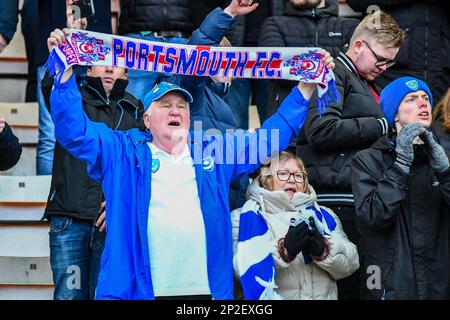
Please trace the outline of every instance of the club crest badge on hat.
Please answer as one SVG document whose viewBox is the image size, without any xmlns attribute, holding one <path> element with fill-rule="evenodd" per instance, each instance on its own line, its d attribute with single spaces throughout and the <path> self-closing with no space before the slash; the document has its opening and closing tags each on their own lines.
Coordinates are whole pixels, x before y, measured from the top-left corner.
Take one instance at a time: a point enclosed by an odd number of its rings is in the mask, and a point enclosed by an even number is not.
<svg viewBox="0 0 450 320">
<path fill-rule="evenodd" d="M 160 163 L 159 159 L 153 159 L 152 162 L 152 173 L 156 173 L 159 169 L 160 167 Z"/>
<path fill-rule="evenodd" d="M 412 90 L 417 91 L 417 90 L 419 86 L 418 82 L 415 80 L 410 80 L 405 83 L 406 86 Z"/>
</svg>

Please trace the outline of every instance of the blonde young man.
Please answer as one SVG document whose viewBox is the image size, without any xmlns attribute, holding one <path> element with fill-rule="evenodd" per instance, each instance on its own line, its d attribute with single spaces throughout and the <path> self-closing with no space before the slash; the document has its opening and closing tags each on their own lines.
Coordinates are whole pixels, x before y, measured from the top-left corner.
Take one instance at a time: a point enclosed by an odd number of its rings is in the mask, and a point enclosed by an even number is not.
<svg viewBox="0 0 450 320">
<path fill-rule="evenodd" d="M 344 230 L 351 241 L 357 244 L 359 236 L 356 228 L 354 219 L 355 211 L 350 181 L 350 165 L 352 157 L 359 151 L 367 148 L 381 136 L 386 134 L 388 130 L 388 124 L 379 105 L 379 98 L 378 91 L 374 84 L 374 80 L 391 66 L 404 38 L 404 33 L 390 16 L 379 11 L 364 18 L 354 31 L 347 52 L 341 52 L 337 59 L 335 72 L 337 87 L 342 97 L 341 103 L 329 107 L 323 115 L 319 114 L 314 100 L 299 139 L 296 152 L 304 160 L 311 182 L 316 188 L 319 204 L 329 207 L 338 215 L 343 225 Z M 358 299 L 357 281 L 358 273 L 354 273 L 350 278 L 338 282 L 339 299 Z"/>
</svg>

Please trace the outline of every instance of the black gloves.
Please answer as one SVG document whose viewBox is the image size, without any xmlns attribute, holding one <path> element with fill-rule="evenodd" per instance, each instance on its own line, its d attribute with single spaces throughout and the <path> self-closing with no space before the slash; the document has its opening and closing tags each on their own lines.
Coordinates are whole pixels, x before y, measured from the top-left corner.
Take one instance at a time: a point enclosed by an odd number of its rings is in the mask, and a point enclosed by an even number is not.
<svg viewBox="0 0 450 320">
<path fill-rule="evenodd" d="M 316 227 L 315 221 L 313 217 L 309 217 L 309 222 L 312 229 L 310 232 L 309 242 L 307 243 L 306 248 L 309 254 L 313 257 L 320 257 L 323 253 L 325 249 L 325 244 L 323 238 L 323 237 Z"/>
<path fill-rule="evenodd" d="M 289 256 L 294 257 L 300 252 L 304 249 L 309 240 L 310 232 L 307 225 L 304 221 L 296 226 L 290 226 L 284 240 L 284 246 L 288 252 Z"/>
<path fill-rule="evenodd" d="M 422 134 L 426 132 L 426 128 L 422 124 L 418 123 L 411 123 L 413 124 L 408 124 L 401 128 L 401 129 L 397 136 L 396 146 L 396 150 L 397 156 L 395 162 L 404 172 L 409 173 L 412 164 L 414 159 L 414 149 L 413 142 L 415 138 Z"/>
<path fill-rule="evenodd" d="M 313 217 L 309 217 L 309 223 L 311 227 L 311 231 L 305 221 L 304 221 L 295 227 L 291 226 L 288 231 L 285 237 L 284 241 L 284 245 L 289 255 L 293 258 L 299 254 L 303 249 L 307 253 L 313 257 L 321 257 L 325 249 L 325 245 L 323 237 L 317 228 L 315 221 Z"/>
</svg>

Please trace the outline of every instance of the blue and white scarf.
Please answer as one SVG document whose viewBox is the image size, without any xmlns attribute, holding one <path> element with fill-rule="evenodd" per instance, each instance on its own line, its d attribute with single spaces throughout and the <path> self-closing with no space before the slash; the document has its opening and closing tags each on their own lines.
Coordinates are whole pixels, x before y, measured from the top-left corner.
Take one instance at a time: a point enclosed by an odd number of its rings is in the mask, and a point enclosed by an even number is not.
<svg viewBox="0 0 450 320">
<path fill-rule="evenodd" d="M 239 232 L 236 254 L 236 262 L 245 298 L 251 300 L 271 300 L 283 298 L 275 291 L 277 287 L 275 283 L 276 272 L 274 260 L 272 256 L 273 236 L 263 215 L 258 211 L 262 210 L 269 214 L 276 214 L 282 211 L 295 211 L 302 206 L 302 217 L 295 222 L 307 221 L 311 215 L 315 220 L 316 226 L 323 235 L 330 235 L 335 229 L 337 224 L 331 213 L 315 202 L 316 196 L 314 189 L 310 186 L 310 194 L 295 194 L 292 203 L 283 191 L 269 191 L 260 187 L 257 178 L 248 189 L 248 196 L 251 200 L 246 202 L 240 215 Z M 302 252 L 305 264 L 311 263 L 312 259 Z"/>
<path fill-rule="evenodd" d="M 247 300 L 281 300 L 281 296 L 273 290 L 278 287 L 275 284 L 275 266 L 271 251 L 271 236 L 270 231 L 264 218 L 261 214 L 250 209 L 240 214 L 240 218 L 238 242 L 236 252 L 236 258 L 238 271 L 242 285 L 244 295 Z M 243 210 L 246 210 L 245 205 Z"/>
</svg>

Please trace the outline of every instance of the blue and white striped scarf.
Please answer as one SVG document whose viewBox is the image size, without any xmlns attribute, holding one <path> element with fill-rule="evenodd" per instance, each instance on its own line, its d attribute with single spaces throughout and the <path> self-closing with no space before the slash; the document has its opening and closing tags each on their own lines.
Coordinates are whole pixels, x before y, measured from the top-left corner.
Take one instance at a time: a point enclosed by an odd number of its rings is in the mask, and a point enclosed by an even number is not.
<svg viewBox="0 0 450 320">
<path fill-rule="evenodd" d="M 245 298 L 249 300 L 275 300 L 283 298 L 273 289 L 276 289 L 275 278 L 276 274 L 275 263 L 272 255 L 273 237 L 265 219 L 258 209 L 261 206 L 264 211 L 265 209 L 264 203 L 268 203 L 260 194 L 258 205 L 253 201 L 247 201 L 243 208 L 240 216 L 239 231 L 236 253 L 236 262 Z M 335 230 L 337 223 L 331 214 L 325 209 L 313 202 L 303 210 L 302 220 L 307 220 L 311 216 L 315 219 L 316 225 L 323 235 L 329 235 Z M 305 264 L 313 262 L 308 255 L 303 254 Z M 311 188 L 313 194 L 310 199 L 315 199 L 315 191 Z M 259 187 L 261 192 L 273 193 Z M 273 206 L 268 210 L 274 210 Z M 252 185 L 255 190 L 255 184 Z"/>
<path fill-rule="evenodd" d="M 275 266 L 271 251 L 271 238 L 270 231 L 264 218 L 260 213 L 250 210 L 240 214 L 239 234 L 236 253 L 237 257 L 237 266 L 243 289 L 246 300 L 279 300 L 282 298 L 273 290 L 276 288 L 275 281 Z"/>
</svg>

